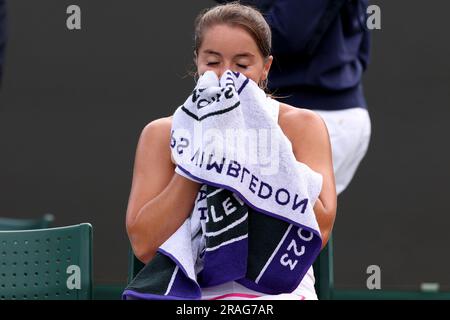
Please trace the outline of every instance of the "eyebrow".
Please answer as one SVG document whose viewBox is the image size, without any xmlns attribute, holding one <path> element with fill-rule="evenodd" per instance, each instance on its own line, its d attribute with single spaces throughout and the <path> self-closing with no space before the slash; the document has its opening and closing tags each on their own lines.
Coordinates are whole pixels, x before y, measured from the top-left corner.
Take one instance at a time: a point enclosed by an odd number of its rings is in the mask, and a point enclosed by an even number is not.
<svg viewBox="0 0 450 320">
<path fill-rule="evenodd" d="M 254 55 L 248 52 L 245 52 L 237 54 L 236 53 L 235 57 L 254 57 Z M 216 55 L 220 57 L 223 56 L 220 53 L 212 50 L 207 49 L 203 51 L 204 53 L 209 54 Z"/>
</svg>

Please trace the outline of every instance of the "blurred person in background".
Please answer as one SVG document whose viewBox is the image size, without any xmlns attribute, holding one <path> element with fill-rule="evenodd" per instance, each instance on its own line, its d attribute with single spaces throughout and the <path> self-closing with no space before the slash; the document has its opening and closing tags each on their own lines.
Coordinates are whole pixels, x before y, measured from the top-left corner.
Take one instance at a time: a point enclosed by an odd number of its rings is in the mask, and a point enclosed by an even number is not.
<svg viewBox="0 0 450 320">
<path fill-rule="evenodd" d="M 337 194 L 341 193 L 348 186 L 368 148 L 371 132 L 371 124 L 368 109 L 363 90 L 362 77 L 367 67 L 370 53 L 370 35 L 366 25 L 368 0 L 243 0 L 239 3 L 254 6 L 262 12 L 272 31 L 272 53 L 274 60 L 268 80 L 268 89 L 280 101 L 296 107 L 310 109 L 318 113 L 326 123 L 331 141 Z M 233 2 L 225 0 L 215 0 L 220 3 Z"/>
</svg>

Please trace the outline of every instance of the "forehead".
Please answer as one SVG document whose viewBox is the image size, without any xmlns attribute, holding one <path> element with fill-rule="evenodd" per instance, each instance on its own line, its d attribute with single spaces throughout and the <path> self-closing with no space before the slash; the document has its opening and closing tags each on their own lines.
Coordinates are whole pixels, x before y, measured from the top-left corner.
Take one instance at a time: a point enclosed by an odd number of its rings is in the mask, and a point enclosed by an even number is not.
<svg viewBox="0 0 450 320">
<path fill-rule="evenodd" d="M 216 25 L 207 29 L 204 33 L 201 47 L 199 49 L 199 53 L 204 55 L 219 54 L 225 56 L 245 56 L 246 53 L 250 57 L 260 55 L 259 49 L 253 37 L 243 28 L 238 26 L 220 25 Z"/>
</svg>

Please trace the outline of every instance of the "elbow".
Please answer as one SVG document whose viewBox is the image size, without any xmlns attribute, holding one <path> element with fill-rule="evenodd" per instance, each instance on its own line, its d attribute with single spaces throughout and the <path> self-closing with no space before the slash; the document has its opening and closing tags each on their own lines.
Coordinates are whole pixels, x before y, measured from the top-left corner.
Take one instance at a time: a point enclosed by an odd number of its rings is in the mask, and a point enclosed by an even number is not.
<svg viewBox="0 0 450 320">
<path fill-rule="evenodd" d="M 145 264 L 152 260 L 156 253 L 156 250 L 151 250 L 147 248 L 143 248 L 138 246 L 136 247 L 132 246 L 134 254 L 138 260 Z"/>
<path fill-rule="evenodd" d="M 145 237 L 145 235 L 141 232 L 137 226 L 127 224 L 127 231 L 130 243 L 134 254 L 137 259 L 146 264 L 155 256 L 157 248 L 155 245 L 152 245 L 152 241 Z"/>
<path fill-rule="evenodd" d="M 321 250 L 323 250 L 326 246 L 330 237 L 331 233 L 331 231 L 323 231 L 322 233 L 321 231 L 322 239 L 322 243 Z"/>
<path fill-rule="evenodd" d="M 317 210 L 320 211 L 317 216 L 320 230 L 322 238 L 322 249 L 326 246 L 331 235 L 333 228 L 336 215 L 336 207 L 332 207 L 334 208 L 322 208 L 322 210 Z"/>
</svg>

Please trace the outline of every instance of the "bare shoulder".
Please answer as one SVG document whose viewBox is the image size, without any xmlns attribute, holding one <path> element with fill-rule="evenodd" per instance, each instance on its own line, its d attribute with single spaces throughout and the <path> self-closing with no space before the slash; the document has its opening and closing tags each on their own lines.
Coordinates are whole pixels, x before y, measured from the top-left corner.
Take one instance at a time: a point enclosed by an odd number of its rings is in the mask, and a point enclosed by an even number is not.
<svg viewBox="0 0 450 320">
<path fill-rule="evenodd" d="M 328 137 L 328 132 L 325 124 L 322 118 L 318 114 L 313 111 L 306 109 L 294 107 L 288 104 L 280 103 L 279 120 L 279 124 L 282 130 L 291 142 L 317 137 L 319 139 L 322 137 Z"/>
<path fill-rule="evenodd" d="M 170 135 L 171 128 L 172 124 L 172 116 L 168 117 L 165 117 L 153 120 L 144 127 L 141 133 L 139 141 L 139 147 L 144 150 L 148 152 L 157 150 L 158 151 L 168 151 L 165 153 L 169 153 Z"/>
<path fill-rule="evenodd" d="M 168 117 L 165 117 L 157 119 L 154 120 L 147 124 L 142 131 L 141 135 L 141 139 L 147 140 L 150 139 L 161 139 L 165 138 L 170 137 L 170 132 L 172 124 L 172 116 Z"/>
</svg>

